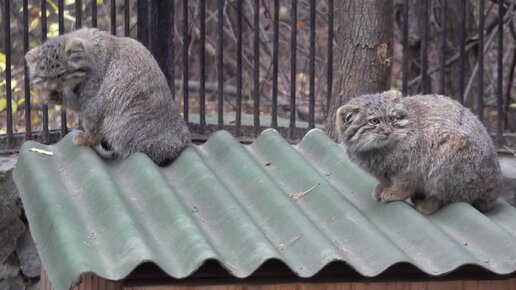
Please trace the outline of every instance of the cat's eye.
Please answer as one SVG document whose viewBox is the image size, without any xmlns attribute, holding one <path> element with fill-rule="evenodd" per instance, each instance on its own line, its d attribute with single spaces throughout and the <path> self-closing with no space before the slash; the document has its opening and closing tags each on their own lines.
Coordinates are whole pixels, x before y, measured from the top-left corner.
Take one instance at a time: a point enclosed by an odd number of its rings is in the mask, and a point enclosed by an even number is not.
<svg viewBox="0 0 516 290">
<path fill-rule="evenodd" d="M 34 80 L 45 81 L 47 79 L 46 76 L 42 75 L 34 75 L 33 78 Z"/>
<path fill-rule="evenodd" d="M 395 121 L 396 121 L 396 117 L 392 116 L 389 116 L 388 119 L 389 122 L 391 123 Z"/>
<path fill-rule="evenodd" d="M 377 118 L 373 118 L 368 121 L 373 125 L 375 125 L 379 124 L 380 120 Z"/>
</svg>

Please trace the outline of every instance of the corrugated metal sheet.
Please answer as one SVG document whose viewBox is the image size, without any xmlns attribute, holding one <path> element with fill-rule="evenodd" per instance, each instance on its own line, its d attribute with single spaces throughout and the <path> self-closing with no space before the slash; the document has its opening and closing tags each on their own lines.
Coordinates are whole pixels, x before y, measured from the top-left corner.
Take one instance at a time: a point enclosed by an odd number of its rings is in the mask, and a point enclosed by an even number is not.
<svg viewBox="0 0 516 290">
<path fill-rule="evenodd" d="M 344 261 L 364 276 L 375 276 L 394 264 L 404 262 L 412 264 L 430 275 L 441 275 L 467 264 L 478 265 L 494 273 L 503 274 L 516 272 L 516 210 L 502 200 L 485 216 L 463 202 L 449 205 L 433 216 L 423 216 L 404 202 L 383 204 L 373 201 L 370 194 L 376 182 L 350 162 L 341 147 L 333 142 L 321 130 L 313 130 L 296 146 L 288 145 L 274 130 L 267 130 L 251 145 L 242 146 L 228 132 L 220 131 L 201 146 L 189 146 L 170 167 L 158 168 L 144 154 L 135 154 L 124 161 L 104 162 L 90 148 L 73 146 L 70 135 L 54 146 L 46 146 L 33 142 L 26 142 L 21 150 L 14 176 L 22 197 L 33 235 L 49 277 L 56 289 L 65 289 L 83 273 L 93 272 L 102 277 L 115 280 L 121 279 L 143 261 L 152 261 L 170 275 L 177 278 L 187 277 L 208 259 L 216 259 L 235 277 L 248 277 L 268 259 L 280 259 L 300 277 L 311 277 L 331 261 Z M 35 152 L 32 148 L 50 151 L 53 155 Z"/>
</svg>

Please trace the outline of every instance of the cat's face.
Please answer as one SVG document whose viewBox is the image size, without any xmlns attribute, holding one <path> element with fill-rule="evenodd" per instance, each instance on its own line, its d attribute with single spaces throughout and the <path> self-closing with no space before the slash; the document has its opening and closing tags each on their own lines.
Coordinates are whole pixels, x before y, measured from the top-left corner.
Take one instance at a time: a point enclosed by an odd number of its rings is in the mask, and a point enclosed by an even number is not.
<svg viewBox="0 0 516 290">
<path fill-rule="evenodd" d="M 91 68 L 88 56 L 88 50 L 84 43 L 79 39 L 69 39 L 65 37 L 57 37 L 29 51 L 25 56 L 29 70 L 31 84 L 37 92 L 40 95 L 48 102 L 62 104 L 63 100 L 63 93 L 66 88 L 73 89 L 87 78 L 87 75 Z"/>
<path fill-rule="evenodd" d="M 408 113 L 401 97 L 396 93 L 390 91 L 381 94 L 360 96 L 351 100 L 345 105 L 339 108 L 337 112 L 336 122 L 336 126 L 339 137 L 339 141 L 347 145 L 349 150 L 356 152 L 364 152 L 372 150 L 384 148 L 394 145 L 398 141 L 404 138 L 407 133 L 407 126 L 410 122 Z"/>
</svg>

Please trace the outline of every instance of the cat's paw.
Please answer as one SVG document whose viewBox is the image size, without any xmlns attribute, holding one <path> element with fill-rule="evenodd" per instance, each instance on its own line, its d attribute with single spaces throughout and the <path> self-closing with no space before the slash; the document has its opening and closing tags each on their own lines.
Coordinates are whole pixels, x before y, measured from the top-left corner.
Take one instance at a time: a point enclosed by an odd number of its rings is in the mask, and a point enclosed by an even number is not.
<svg viewBox="0 0 516 290">
<path fill-rule="evenodd" d="M 92 144 L 92 140 L 93 138 L 87 133 L 83 131 L 77 131 L 73 138 L 74 145 L 75 144 L 79 146 L 94 146 L 97 144 Z"/>
<path fill-rule="evenodd" d="M 401 185 L 394 185 L 383 189 L 381 192 L 380 200 L 386 203 L 396 201 L 401 201 L 405 200 L 413 195 L 414 192 L 409 187 Z"/>
<path fill-rule="evenodd" d="M 415 200 L 414 202 L 414 206 L 416 210 L 423 214 L 428 215 L 434 214 L 436 212 L 442 207 L 444 203 L 435 196 L 431 196 L 424 199 Z"/>
<path fill-rule="evenodd" d="M 406 199 L 407 198 L 402 195 L 399 195 L 398 193 L 391 190 L 385 190 L 387 191 L 383 191 L 380 197 L 380 200 L 385 203 L 396 201 L 401 201 Z"/>
<path fill-rule="evenodd" d="M 382 200 L 381 199 L 381 196 L 383 188 L 379 183 L 374 189 L 372 192 L 372 196 L 373 200 L 378 201 Z"/>
</svg>

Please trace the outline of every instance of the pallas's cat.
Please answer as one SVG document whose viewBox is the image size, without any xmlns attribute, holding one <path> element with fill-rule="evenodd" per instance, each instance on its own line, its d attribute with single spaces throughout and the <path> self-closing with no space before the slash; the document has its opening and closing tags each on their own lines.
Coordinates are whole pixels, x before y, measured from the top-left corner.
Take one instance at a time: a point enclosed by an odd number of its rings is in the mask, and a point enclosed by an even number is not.
<svg viewBox="0 0 516 290">
<path fill-rule="evenodd" d="M 401 200 L 411 198 L 416 209 L 425 214 L 432 214 L 448 203 L 462 201 L 469 203 L 481 211 L 487 211 L 500 193 L 501 173 L 494 145 L 483 124 L 467 109 L 448 97 L 439 95 L 422 95 L 402 97 L 400 92 L 392 90 L 387 92 L 356 97 L 337 110 L 336 125 L 340 143 L 345 144 L 347 153 L 351 160 L 376 178 L 379 182 L 373 192 L 373 198 L 385 202 Z"/>
</svg>

